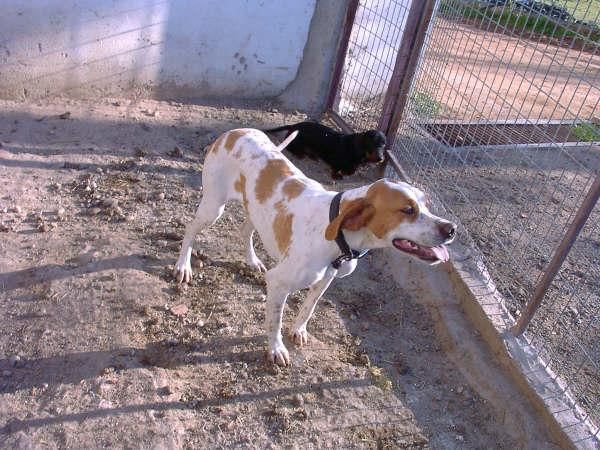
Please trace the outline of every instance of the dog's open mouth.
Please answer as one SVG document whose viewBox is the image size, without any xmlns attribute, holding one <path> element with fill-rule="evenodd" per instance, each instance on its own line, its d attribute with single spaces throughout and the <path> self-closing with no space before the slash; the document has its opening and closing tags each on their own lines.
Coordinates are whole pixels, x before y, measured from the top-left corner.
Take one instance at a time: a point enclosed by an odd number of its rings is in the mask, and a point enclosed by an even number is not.
<svg viewBox="0 0 600 450">
<path fill-rule="evenodd" d="M 432 247 L 427 247 L 419 245 L 412 241 L 404 239 L 394 239 L 392 242 L 397 249 L 430 263 L 444 262 L 449 260 L 449 254 L 447 248 L 443 245 Z"/>
</svg>

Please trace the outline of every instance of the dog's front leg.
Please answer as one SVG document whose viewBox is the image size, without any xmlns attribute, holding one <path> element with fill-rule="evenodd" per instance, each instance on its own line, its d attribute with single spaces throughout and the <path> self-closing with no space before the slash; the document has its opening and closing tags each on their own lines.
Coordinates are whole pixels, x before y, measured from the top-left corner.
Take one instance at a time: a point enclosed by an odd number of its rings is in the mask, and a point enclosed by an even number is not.
<svg viewBox="0 0 600 450">
<path fill-rule="evenodd" d="M 221 202 L 205 193 L 200 205 L 197 210 L 193 221 L 187 225 L 178 260 L 173 270 L 173 274 L 179 283 L 185 282 L 187 283 L 191 282 L 192 276 L 191 260 L 192 244 L 197 234 L 204 228 L 212 224 L 222 215 L 225 205 Z"/>
<path fill-rule="evenodd" d="M 310 287 L 305 299 L 297 316 L 292 327 L 292 336 L 296 345 L 301 346 L 307 343 L 308 339 L 308 334 L 306 328 L 308 322 L 313 313 L 318 301 L 330 285 L 337 271 L 337 270 L 330 266 L 327 270 L 324 277 Z"/>
<path fill-rule="evenodd" d="M 288 351 L 283 343 L 281 330 L 282 323 L 283 308 L 290 290 L 273 275 L 273 270 L 269 270 L 266 275 L 267 287 L 267 293 L 265 319 L 265 325 L 268 341 L 268 356 L 270 361 L 282 365 L 290 364 L 290 359 Z"/>
</svg>

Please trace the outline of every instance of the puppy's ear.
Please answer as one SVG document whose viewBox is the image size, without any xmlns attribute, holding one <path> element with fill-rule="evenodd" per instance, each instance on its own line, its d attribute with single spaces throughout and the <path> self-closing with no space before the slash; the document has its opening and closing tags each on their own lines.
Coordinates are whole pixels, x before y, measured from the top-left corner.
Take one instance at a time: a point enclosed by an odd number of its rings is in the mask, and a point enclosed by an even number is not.
<svg viewBox="0 0 600 450">
<path fill-rule="evenodd" d="M 356 231 L 365 226 L 373 216 L 375 212 L 375 209 L 366 199 L 362 198 L 360 199 L 352 200 L 334 220 L 330 222 L 325 231 L 325 238 L 328 240 L 334 240 L 337 236 L 340 229 L 345 229 L 353 231 Z"/>
</svg>

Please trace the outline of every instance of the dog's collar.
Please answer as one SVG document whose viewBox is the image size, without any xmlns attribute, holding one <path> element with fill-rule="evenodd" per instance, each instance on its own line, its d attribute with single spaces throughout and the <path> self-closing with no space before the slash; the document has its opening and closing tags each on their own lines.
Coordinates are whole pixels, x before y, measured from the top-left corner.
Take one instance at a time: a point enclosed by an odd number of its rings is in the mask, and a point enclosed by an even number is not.
<svg viewBox="0 0 600 450">
<path fill-rule="evenodd" d="M 334 260 L 331 264 L 335 269 L 339 269 L 342 263 L 354 259 L 359 259 L 363 257 L 367 254 L 368 250 L 364 250 L 361 252 L 351 249 L 345 238 L 341 226 L 336 237 L 335 241 L 342 253 L 339 257 Z M 332 200 L 330 205 L 329 218 L 330 222 L 334 220 L 339 214 L 339 210 L 341 198 L 344 192 L 343 191 L 336 194 Z"/>
</svg>

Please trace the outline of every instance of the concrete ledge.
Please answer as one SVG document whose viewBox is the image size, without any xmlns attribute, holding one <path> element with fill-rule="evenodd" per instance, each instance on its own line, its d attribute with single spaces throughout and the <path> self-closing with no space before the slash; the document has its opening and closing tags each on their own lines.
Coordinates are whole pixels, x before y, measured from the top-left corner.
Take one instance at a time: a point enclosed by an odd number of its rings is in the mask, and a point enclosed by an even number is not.
<svg viewBox="0 0 600 450">
<path fill-rule="evenodd" d="M 504 417 L 507 427 L 515 430 L 515 437 L 526 448 L 571 448 L 600 449 L 597 428 L 589 421 L 570 393 L 566 385 L 539 356 L 534 346 L 525 338 L 516 338 L 508 331 L 514 321 L 504 307 L 503 302 L 487 270 L 473 250 L 457 243 L 452 245 L 452 262 L 436 267 L 427 266 L 406 257 L 393 250 L 385 251 L 381 268 L 390 272 L 403 287 L 416 290 L 415 297 L 431 309 L 438 318 L 436 330 L 446 343 L 446 350 L 480 394 L 493 405 L 499 415 Z M 486 345 L 480 346 L 479 339 Z"/>
</svg>

